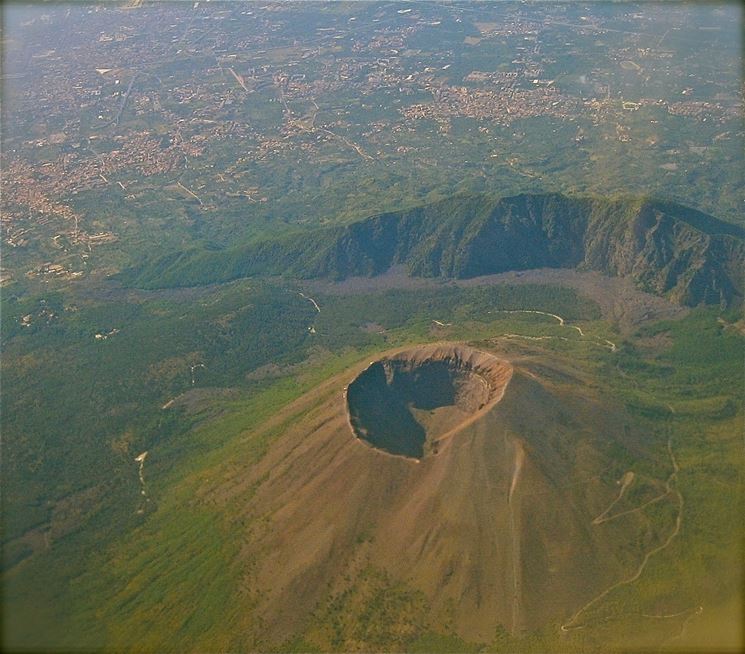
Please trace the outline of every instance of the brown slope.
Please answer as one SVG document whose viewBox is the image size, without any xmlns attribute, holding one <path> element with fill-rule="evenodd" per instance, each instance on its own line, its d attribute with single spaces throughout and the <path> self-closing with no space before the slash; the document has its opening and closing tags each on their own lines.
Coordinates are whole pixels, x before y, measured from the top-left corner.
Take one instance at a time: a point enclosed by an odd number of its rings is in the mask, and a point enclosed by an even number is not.
<svg viewBox="0 0 745 654">
<path fill-rule="evenodd" d="M 571 370 L 560 373 L 528 361 L 509 362 L 471 350 L 468 355 L 489 363 L 497 400 L 466 414 L 441 442 L 436 454 L 430 449 L 420 460 L 389 454 L 359 440 L 350 428 L 344 382 L 281 435 L 263 460 L 249 471 L 245 481 L 252 490 L 243 515 L 250 526 L 243 552 L 247 568 L 246 585 L 254 595 L 253 615 L 266 645 L 282 641 L 303 628 L 311 613 L 333 590 L 352 584 L 362 566 L 370 566 L 424 594 L 433 626 L 450 622 L 458 634 L 471 641 L 490 641 L 499 625 L 515 632 L 559 622 L 596 594 L 615 582 L 638 558 L 627 546 L 636 539 L 656 540 L 657 536 L 642 514 L 594 527 L 591 521 L 618 492 L 605 450 L 621 439 L 629 449 L 642 452 L 649 446 L 631 431 L 623 411 L 585 385 Z M 437 345 L 402 354 L 404 359 L 450 356 L 461 346 Z M 370 365 L 365 361 L 346 377 L 349 382 Z M 401 359 L 401 351 L 386 356 Z"/>
</svg>

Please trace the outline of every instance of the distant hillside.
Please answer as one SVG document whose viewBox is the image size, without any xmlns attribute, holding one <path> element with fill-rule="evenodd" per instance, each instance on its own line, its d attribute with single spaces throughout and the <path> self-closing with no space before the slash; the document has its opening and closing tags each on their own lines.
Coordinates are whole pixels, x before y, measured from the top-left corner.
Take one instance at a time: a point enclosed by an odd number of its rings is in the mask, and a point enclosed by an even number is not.
<svg viewBox="0 0 745 654">
<path fill-rule="evenodd" d="M 395 264 L 405 264 L 412 276 L 465 278 L 508 271 L 545 267 L 591 269 L 615 276 L 630 276 L 643 289 L 684 304 L 740 304 L 743 294 L 742 270 L 745 265 L 745 230 L 681 205 L 649 198 L 615 199 L 564 196 L 560 194 L 525 194 L 507 198 L 480 194 L 460 196 L 405 211 L 380 214 L 352 224 L 219 251 L 191 250 L 164 256 L 123 274 L 122 279 L 130 285 L 148 288 L 203 285 L 256 275 L 284 275 L 301 278 L 367 276 L 379 275 Z"/>
</svg>

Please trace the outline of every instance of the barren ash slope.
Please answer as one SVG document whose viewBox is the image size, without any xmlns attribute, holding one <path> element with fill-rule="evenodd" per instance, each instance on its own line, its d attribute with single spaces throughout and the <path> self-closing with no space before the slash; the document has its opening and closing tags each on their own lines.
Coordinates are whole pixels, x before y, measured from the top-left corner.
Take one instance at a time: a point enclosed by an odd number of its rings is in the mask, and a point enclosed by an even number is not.
<svg viewBox="0 0 745 654">
<path fill-rule="evenodd" d="M 568 364 L 530 356 L 508 356 L 456 343 L 437 343 L 395 350 L 346 372 L 301 400 L 302 417 L 280 434 L 258 466 L 235 471 L 214 494 L 232 506 L 243 506 L 239 520 L 248 526 L 240 557 L 251 564 L 243 582 L 251 590 L 254 648 L 274 647 L 317 624 L 333 623 L 323 612 L 336 602 L 353 607 L 376 574 L 389 590 L 401 585 L 416 595 L 429 629 L 450 631 L 468 642 L 490 642 L 501 629 L 515 635 L 568 622 L 576 611 L 638 564 L 638 548 L 659 546 L 672 527 L 669 516 L 655 522 L 639 511 L 623 521 L 592 524 L 618 494 L 618 487 L 603 471 L 613 466 L 612 451 L 619 446 L 651 460 L 659 459 L 660 439 L 640 431 L 621 405 L 599 391 L 588 377 Z M 651 493 L 659 482 L 642 474 L 637 483 Z M 400 627 L 394 622 L 378 626 L 392 635 Z"/>
</svg>

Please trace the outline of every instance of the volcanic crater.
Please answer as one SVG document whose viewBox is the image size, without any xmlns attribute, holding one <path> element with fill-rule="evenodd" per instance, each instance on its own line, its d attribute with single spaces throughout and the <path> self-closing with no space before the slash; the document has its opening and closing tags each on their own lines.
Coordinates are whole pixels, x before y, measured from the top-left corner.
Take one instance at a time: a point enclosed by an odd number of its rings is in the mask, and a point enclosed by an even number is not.
<svg viewBox="0 0 745 654">
<path fill-rule="evenodd" d="M 420 460 L 429 454 L 437 454 L 439 445 L 486 412 L 501 399 L 512 375 L 512 365 L 492 355 L 461 344 L 446 343 L 421 346 L 397 352 L 373 362 L 350 383 L 347 390 L 347 408 L 350 426 L 355 436 L 375 448 L 389 454 Z"/>
</svg>

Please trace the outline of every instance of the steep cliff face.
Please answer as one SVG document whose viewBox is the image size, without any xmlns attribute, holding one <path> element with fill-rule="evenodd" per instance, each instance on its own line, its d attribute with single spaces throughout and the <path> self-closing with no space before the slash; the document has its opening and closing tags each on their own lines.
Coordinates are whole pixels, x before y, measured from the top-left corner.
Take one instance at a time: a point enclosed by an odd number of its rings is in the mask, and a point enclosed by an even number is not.
<svg viewBox="0 0 745 654">
<path fill-rule="evenodd" d="M 575 268 L 600 271 L 610 275 L 632 277 L 643 289 L 691 306 L 702 303 L 728 305 L 741 303 L 743 295 L 742 271 L 745 264 L 745 230 L 678 204 L 643 198 L 613 200 L 555 194 L 527 194 L 506 198 L 483 194 L 457 197 L 406 211 L 382 214 L 348 225 L 220 252 L 193 252 L 152 262 L 128 277 L 134 284 L 148 287 L 196 285 L 258 274 L 282 274 L 305 278 L 320 277 L 337 278 L 378 275 L 394 264 L 405 264 L 412 276 L 465 278 L 508 271 L 542 267 Z"/>
<path fill-rule="evenodd" d="M 580 267 L 603 272 L 611 275 L 632 277 L 644 290 L 660 295 L 665 295 L 682 304 L 693 305 L 703 303 L 728 305 L 741 302 L 743 291 L 741 272 L 745 263 L 745 242 L 737 230 L 703 214 L 693 215 L 694 220 L 690 222 L 685 219 L 692 211 L 675 205 L 651 201 L 643 201 L 625 207 L 619 204 L 593 213 L 583 236 L 584 256 Z"/>
<path fill-rule="evenodd" d="M 524 195 L 498 201 L 470 238 L 466 239 L 455 247 L 456 257 L 454 265 L 444 274 L 455 277 L 470 277 L 484 274 L 541 267 L 575 267 L 583 261 L 583 244 L 582 235 L 586 227 L 589 203 L 557 195 Z"/>
<path fill-rule="evenodd" d="M 491 200 L 486 196 L 469 197 L 399 214 L 377 216 L 343 229 L 320 267 L 303 270 L 302 255 L 294 267 L 295 274 L 343 278 L 352 275 L 376 275 L 396 263 L 407 264 L 411 275 L 463 278 L 506 271 L 545 267 L 576 268 L 599 271 L 616 276 L 630 276 L 644 289 L 685 304 L 713 303 L 727 305 L 740 302 L 743 294 L 741 271 L 745 262 L 745 243 L 740 231 L 713 218 L 673 204 L 647 200 L 606 201 L 545 194 Z"/>
</svg>

